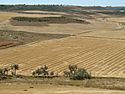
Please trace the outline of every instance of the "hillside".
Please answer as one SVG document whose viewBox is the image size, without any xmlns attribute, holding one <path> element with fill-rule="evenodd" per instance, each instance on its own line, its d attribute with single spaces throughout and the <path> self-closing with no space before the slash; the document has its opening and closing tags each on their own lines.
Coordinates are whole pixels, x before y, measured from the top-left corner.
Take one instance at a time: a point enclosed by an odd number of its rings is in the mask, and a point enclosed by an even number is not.
<svg viewBox="0 0 125 94">
<path fill-rule="evenodd" d="M 63 71 L 66 69 L 69 64 L 76 64 L 80 67 L 83 67 L 87 69 L 93 76 L 100 77 L 125 77 L 124 66 L 124 57 L 124 47 L 125 49 L 124 41 L 117 40 L 103 39 L 97 38 L 93 38 L 75 37 L 68 37 L 70 38 L 66 38 L 57 40 L 52 40 L 43 42 L 33 43 L 15 48 L 8 49 L 4 50 L 0 50 L 0 56 L 1 64 L 5 66 L 10 65 L 14 63 L 16 63 L 20 65 L 20 71 L 19 73 L 27 75 L 31 75 L 32 70 L 36 69 L 37 68 L 42 65 L 46 65 L 45 64 L 49 66 L 50 70 L 52 70 L 59 73 L 59 75 L 63 75 Z"/>
<path fill-rule="evenodd" d="M 80 67 L 83 67 L 89 71 L 93 76 L 98 77 L 116 77 L 125 78 L 124 65 L 124 48 L 125 36 L 124 27 L 121 23 L 124 23 L 123 18 L 124 20 L 124 11 L 122 14 L 118 15 L 114 13 L 113 15 L 111 14 L 115 10 L 107 10 L 103 7 L 86 7 L 74 6 L 44 5 L 12 5 L 8 6 L 2 5 L 1 8 L 5 12 L 0 12 L 0 30 L 7 32 L 13 31 L 13 34 L 7 34 L 8 39 L 10 37 L 9 35 L 18 37 L 18 39 L 24 42 L 24 45 L 19 46 L 0 50 L 0 62 L 1 66 L 7 66 L 16 63 L 20 65 L 19 73 L 26 75 L 31 75 L 31 72 L 38 67 L 46 64 L 51 68 L 49 69 L 59 73 L 59 75 L 63 75 L 63 71 L 66 69 L 69 64 L 76 64 Z M 25 24 L 21 25 L 13 24 L 11 23 L 11 19 L 21 22 L 23 21 Z M 48 25 L 41 26 L 35 25 L 46 21 Z M 85 24 L 84 21 L 89 22 L 89 24 Z M 33 25 L 27 25 L 26 22 L 27 22 Z M 68 34 L 69 35 L 66 37 L 62 35 Z M 26 43 L 27 40 L 31 42 Z M 32 40 L 33 37 L 36 40 Z M 35 24 L 32 24 L 33 21 Z M 109 14 L 105 13 L 108 12 Z"/>
</svg>

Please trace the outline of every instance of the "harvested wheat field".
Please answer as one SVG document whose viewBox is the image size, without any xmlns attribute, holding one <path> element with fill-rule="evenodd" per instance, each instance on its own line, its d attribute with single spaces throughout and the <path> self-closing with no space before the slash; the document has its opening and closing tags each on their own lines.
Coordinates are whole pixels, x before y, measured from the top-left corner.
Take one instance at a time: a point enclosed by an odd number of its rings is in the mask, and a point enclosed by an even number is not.
<svg viewBox="0 0 125 94">
<path fill-rule="evenodd" d="M 53 14 L 49 13 L 51 14 L 45 14 L 43 13 L 45 12 L 38 11 L 34 11 L 32 12 L 37 14 L 27 14 L 24 12 L 25 13 L 11 12 L 0 12 L 0 22 L 1 20 L 0 26 L 0 30 L 12 30 L 25 31 L 29 32 L 42 33 L 51 33 L 58 34 L 56 33 L 61 34 L 59 33 L 64 34 L 65 32 L 65 34 L 69 33 L 67 34 L 72 34 L 82 32 L 84 31 L 82 30 L 86 28 L 86 25 L 88 30 L 89 27 L 86 24 L 73 23 L 65 24 L 50 24 L 46 25 L 46 23 L 44 26 L 44 23 L 42 27 L 42 25 L 37 25 L 38 24 L 41 24 L 39 23 L 35 23 L 37 24 L 36 25 L 32 26 L 34 25 L 28 26 L 27 27 L 24 23 L 24 26 L 15 26 L 11 25 L 9 20 L 13 17 L 35 17 L 33 18 L 37 17 L 35 18 L 44 17 L 60 17 L 67 14 L 63 13 L 65 14 L 58 12 L 57 12 Z M 42 13 L 44 14 L 39 14 L 38 14 L 35 12 Z M 66 27 L 68 28 L 65 28 Z"/>
<path fill-rule="evenodd" d="M 53 12 L 43 11 L 33 10 L 35 11 L 4 12 L 0 12 L 1 18 L 0 18 L 2 22 L 1 21 L 0 29 L 7 31 L 9 30 L 13 30 L 18 32 L 23 31 L 39 33 L 50 33 L 59 34 L 57 33 L 63 34 L 67 33 L 75 36 L 70 37 L 66 38 L 49 40 L 45 41 L 39 40 L 38 42 L 37 40 L 32 43 L 31 43 L 16 47 L 2 50 L 0 50 L 0 62 L 1 66 L 5 66 L 10 65 L 16 63 L 20 65 L 20 69 L 19 72 L 20 74 L 31 75 L 31 72 L 38 67 L 44 65 L 48 65 L 50 70 L 56 71 L 60 74 L 58 75 L 63 75 L 63 71 L 66 69 L 69 64 L 76 64 L 80 67 L 84 67 L 85 68 L 94 76 L 101 77 L 99 76 L 108 77 L 120 77 L 124 78 L 125 77 L 124 48 L 125 47 L 124 42 L 125 36 L 124 30 L 122 27 L 119 31 L 119 29 L 118 25 L 110 20 L 108 19 L 115 19 L 111 16 L 106 16 L 110 18 L 103 19 L 104 15 L 98 14 L 98 12 L 95 16 L 94 14 L 90 14 L 88 15 L 93 17 L 91 18 L 92 19 L 88 18 L 85 19 L 83 14 L 77 14 L 77 16 L 76 16 L 75 12 L 71 14 L 70 13 L 60 12 Z M 77 20 L 81 18 L 90 23 L 90 24 L 77 23 L 59 24 L 50 24 L 47 26 L 14 26 L 10 24 L 9 19 L 13 17 L 24 17 L 30 19 L 27 17 L 34 17 L 34 19 L 40 17 L 59 17 L 63 15 L 67 16 L 66 15 L 70 16 L 72 15 L 75 19 L 77 18 Z M 118 19 L 118 21 L 122 21 L 124 17 Z M 24 40 L 23 38 L 20 40 Z M 31 37 L 33 36 L 28 36 Z"/>
<path fill-rule="evenodd" d="M 66 15 L 68 13 L 62 12 L 55 12 L 51 11 L 53 12 L 49 11 L 44 11 L 40 10 L 42 11 L 38 10 L 40 11 L 36 10 L 31 10 L 27 11 L 22 11 L 18 13 L 32 14 L 41 14 L 50 15 L 48 14 L 57 15 L 64 15 L 65 14 Z"/>
<path fill-rule="evenodd" d="M 60 74 L 58 75 L 62 75 L 64 70 L 66 69 L 69 64 L 77 64 L 78 66 L 86 68 L 93 76 L 97 76 L 97 77 L 101 76 L 108 77 L 125 77 L 125 66 L 124 68 L 125 62 L 125 57 L 124 53 L 125 53 L 124 49 L 125 47 L 124 40 L 109 39 L 101 38 L 80 37 L 79 37 L 67 37 L 69 38 L 51 40 L 42 42 L 38 42 L 29 44 L 22 46 L 8 49 L 4 50 L 0 50 L 0 62 L 2 66 L 5 65 L 5 66 L 16 63 L 20 65 L 20 69 L 19 73 L 27 75 L 31 75 L 32 70 L 36 69 L 38 67 L 47 64 L 50 70 L 56 71 Z"/>
<path fill-rule="evenodd" d="M 22 14 L 24 13 L 20 14 L 22 13 L 12 12 L 0 12 L 0 18 L 1 16 L 0 20 L 3 20 L 4 22 L 4 19 L 8 19 L 8 18 L 17 16 L 26 17 L 52 17 L 50 16 L 55 17 L 60 17 L 61 15 L 62 14 L 58 15 L 59 14 L 56 15 L 51 14 L 53 15 L 49 14 L 51 15 L 41 14 L 43 15 L 37 14 L 31 14 L 33 15 L 29 14 L 24 14 L 26 13 Z"/>
<path fill-rule="evenodd" d="M 125 94 L 125 56 L 125 24 L 124 18 L 125 11 L 121 12 L 119 8 L 118 8 L 110 7 L 89 7 L 53 5 L 4 5 L 0 5 L 0 62 L 0 94 L 77 94 L 75 93 L 82 94 Z M 76 69 L 72 72 L 72 70 L 68 70 L 69 75 L 64 75 L 64 71 L 67 72 L 68 66 L 70 67 L 74 64 Z M 98 88 L 104 88 L 102 89 L 96 89 Z M 107 90 L 111 88 L 113 90 Z M 72 78 L 76 77 L 77 79 Z M 76 68 L 78 65 L 78 69 Z"/>
<path fill-rule="evenodd" d="M 114 22 L 125 22 L 125 17 L 112 17 L 110 18 L 107 19 Z"/>
</svg>

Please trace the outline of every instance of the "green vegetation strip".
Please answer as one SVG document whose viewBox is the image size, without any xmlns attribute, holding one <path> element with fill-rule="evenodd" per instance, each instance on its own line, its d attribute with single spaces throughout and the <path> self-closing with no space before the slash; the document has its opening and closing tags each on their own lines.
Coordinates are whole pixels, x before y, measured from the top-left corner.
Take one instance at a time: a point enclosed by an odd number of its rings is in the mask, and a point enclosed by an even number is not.
<svg viewBox="0 0 125 94">
<path fill-rule="evenodd" d="M 125 16 L 125 11 L 121 11 L 116 10 L 112 11 L 100 11 L 99 13 L 110 15 L 123 16 Z"/>
<path fill-rule="evenodd" d="M 36 22 L 49 23 L 89 23 L 84 20 L 72 18 L 63 16 L 60 17 L 37 17 L 39 18 L 31 17 L 13 17 L 9 20 L 12 22 L 14 21 L 23 22 Z"/>
</svg>

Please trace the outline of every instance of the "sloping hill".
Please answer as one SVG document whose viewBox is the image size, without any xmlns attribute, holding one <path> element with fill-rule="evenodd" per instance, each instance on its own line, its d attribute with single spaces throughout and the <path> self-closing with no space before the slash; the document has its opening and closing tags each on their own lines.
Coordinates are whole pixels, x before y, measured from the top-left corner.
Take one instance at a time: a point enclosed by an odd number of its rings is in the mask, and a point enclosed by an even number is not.
<svg viewBox="0 0 125 94">
<path fill-rule="evenodd" d="M 0 64 L 3 65 L 7 66 L 7 65 L 16 63 L 20 65 L 20 73 L 27 75 L 31 75 L 32 70 L 33 70 L 40 66 L 45 65 L 45 64 L 49 66 L 50 70 L 51 70 L 55 71 L 59 73 L 59 75 L 62 75 L 64 70 L 66 69 L 69 64 L 76 64 L 80 67 L 84 67 L 85 68 L 95 76 L 116 77 L 125 77 L 125 48 L 124 41 L 120 40 L 91 38 L 75 37 L 71 37 L 67 38 L 55 40 L 52 40 L 41 42 L 29 44 L 15 48 L 12 48 L 4 50 L 0 50 Z"/>
</svg>

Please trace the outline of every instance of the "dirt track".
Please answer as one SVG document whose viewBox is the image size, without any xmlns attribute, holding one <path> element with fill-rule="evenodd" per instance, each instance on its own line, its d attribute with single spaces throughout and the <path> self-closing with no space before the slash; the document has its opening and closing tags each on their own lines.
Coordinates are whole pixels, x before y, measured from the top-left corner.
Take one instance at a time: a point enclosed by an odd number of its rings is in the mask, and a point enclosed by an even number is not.
<svg viewBox="0 0 125 94">
<path fill-rule="evenodd" d="M 80 94 L 125 94 L 125 91 L 108 90 L 101 89 L 87 88 L 86 88 L 71 86 L 60 86 L 50 85 L 46 85 L 42 84 L 44 85 L 40 85 L 24 84 L 18 84 L 18 86 L 15 82 L 15 84 L 11 84 L 7 83 L 9 84 L 0 84 L 0 94 L 77 94 L 75 93 Z"/>
</svg>

